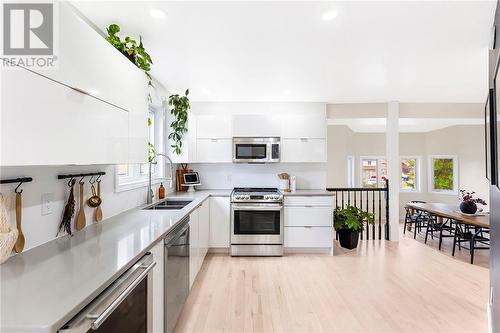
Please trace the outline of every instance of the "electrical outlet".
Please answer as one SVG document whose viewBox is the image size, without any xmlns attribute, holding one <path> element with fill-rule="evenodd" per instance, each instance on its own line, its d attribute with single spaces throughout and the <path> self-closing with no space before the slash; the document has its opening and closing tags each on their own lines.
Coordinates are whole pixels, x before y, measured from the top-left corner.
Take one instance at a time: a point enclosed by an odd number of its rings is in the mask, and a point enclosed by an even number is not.
<svg viewBox="0 0 500 333">
<path fill-rule="evenodd" d="M 52 206 L 52 202 L 53 204 L 54 197 L 53 193 L 44 193 L 46 194 L 42 194 L 41 213 L 41 215 L 48 215 L 53 213 Z"/>
</svg>

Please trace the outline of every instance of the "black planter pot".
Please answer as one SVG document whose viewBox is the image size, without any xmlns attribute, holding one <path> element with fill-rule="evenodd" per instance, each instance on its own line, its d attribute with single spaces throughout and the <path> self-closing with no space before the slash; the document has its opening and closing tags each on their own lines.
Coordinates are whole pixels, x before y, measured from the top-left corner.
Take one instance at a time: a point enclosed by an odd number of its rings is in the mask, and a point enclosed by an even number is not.
<svg viewBox="0 0 500 333">
<path fill-rule="evenodd" d="M 463 201 L 460 205 L 460 211 L 466 214 L 475 214 L 477 210 L 477 206 L 476 203 L 472 202 L 471 203 Z"/>
<path fill-rule="evenodd" d="M 340 245 L 345 248 L 349 249 L 353 249 L 357 247 L 359 239 L 359 233 L 358 231 L 354 231 L 347 229 L 343 229 L 345 230 L 338 230 L 339 238 Z"/>
</svg>

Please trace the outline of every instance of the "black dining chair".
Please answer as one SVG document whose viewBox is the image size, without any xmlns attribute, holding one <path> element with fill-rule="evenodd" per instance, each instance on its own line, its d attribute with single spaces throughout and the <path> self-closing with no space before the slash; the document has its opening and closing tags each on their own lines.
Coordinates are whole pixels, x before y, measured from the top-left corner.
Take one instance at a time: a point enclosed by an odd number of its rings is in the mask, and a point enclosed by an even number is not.
<svg viewBox="0 0 500 333">
<path fill-rule="evenodd" d="M 407 225 L 410 225 L 410 228 L 413 227 L 414 238 L 416 238 L 417 230 L 420 234 L 422 228 L 426 228 L 428 220 L 430 216 L 427 212 L 421 211 L 417 209 L 409 207 L 405 207 L 406 212 L 405 217 L 403 235 L 407 229 Z M 427 203 L 424 201 L 415 200 L 408 203 Z"/>
<path fill-rule="evenodd" d="M 488 228 L 479 227 L 467 225 L 460 223 L 456 223 L 452 256 L 456 255 L 455 254 L 455 249 L 458 244 L 459 250 L 463 247 L 469 250 L 471 258 L 469 263 L 473 264 L 474 260 L 474 256 L 475 250 L 490 250 L 490 229 Z M 462 243 L 468 244 L 468 248 L 462 245 Z"/>
<path fill-rule="evenodd" d="M 436 216 L 432 216 L 428 221 L 425 239 L 425 243 L 427 243 L 429 233 L 434 240 L 434 234 L 437 233 L 439 238 L 439 242 L 438 249 L 441 250 L 442 242 L 443 238 L 450 238 L 455 237 L 455 229 L 453 225 L 454 223 L 453 219 L 445 218 L 440 219 Z"/>
</svg>

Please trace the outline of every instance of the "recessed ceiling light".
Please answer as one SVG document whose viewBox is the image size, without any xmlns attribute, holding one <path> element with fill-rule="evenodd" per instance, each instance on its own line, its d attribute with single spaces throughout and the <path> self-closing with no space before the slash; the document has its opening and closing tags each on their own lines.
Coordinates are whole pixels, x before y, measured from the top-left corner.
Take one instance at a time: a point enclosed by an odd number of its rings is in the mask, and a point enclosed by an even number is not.
<svg viewBox="0 0 500 333">
<path fill-rule="evenodd" d="M 330 21 L 336 18 L 338 14 L 339 13 L 335 10 L 330 10 L 323 13 L 322 18 L 325 21 Z"/>
<path fill-rule="evenodd" d="M 155 18 L 156 19 L 164 19 L 166 16 L 165 12 L 159 9 L 155 8 L 151 8 L 149 12 L 151 17 Z"/>
</svg>

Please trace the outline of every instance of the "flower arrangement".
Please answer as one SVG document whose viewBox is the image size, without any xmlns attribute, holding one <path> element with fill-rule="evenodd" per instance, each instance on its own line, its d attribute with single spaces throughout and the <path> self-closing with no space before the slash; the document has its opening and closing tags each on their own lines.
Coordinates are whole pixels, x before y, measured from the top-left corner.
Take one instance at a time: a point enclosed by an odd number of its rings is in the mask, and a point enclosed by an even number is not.
<svg viewBox="0 0 500 333">
<path fill-rule="evenodd" d="M 473 191 L 471 192 L 467 191 L 462 189 L 461 191 L 460 189 L 460 194 L 463 202 L 465 202 L 469 204 L 476 204 L 487 205 L 486 201 L 480 198 L 474 198 L 474 194 L 477 193 Z"/>
</svg>

